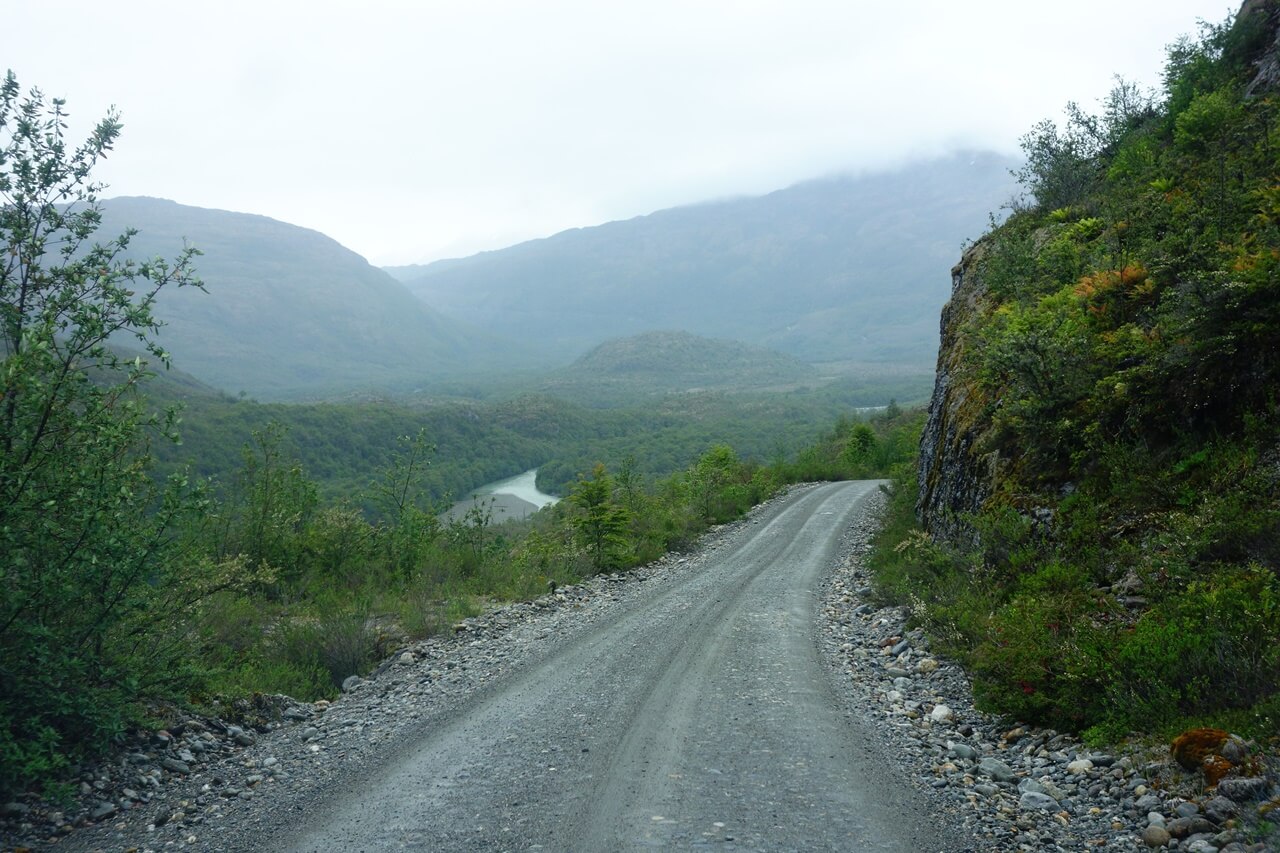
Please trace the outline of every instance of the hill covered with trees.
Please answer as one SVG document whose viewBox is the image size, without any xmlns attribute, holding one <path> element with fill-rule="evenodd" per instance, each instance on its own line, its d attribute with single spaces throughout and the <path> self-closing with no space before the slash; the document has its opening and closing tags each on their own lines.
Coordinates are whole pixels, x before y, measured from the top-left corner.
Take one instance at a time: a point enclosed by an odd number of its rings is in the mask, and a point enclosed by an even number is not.
<svg viewBox="0 0 1280 853">
<path fill-rule="evenodd" d="M 401 406 L 270 406 L 226 397 L 181 374 L 154 381 L 170 360 L 157 313 L 162 297 L 199 289 L 195 252 L 178 244 L 157 255 L 124 231 L 103 233 L 102 209 L 91 173 L 122 132 L 117 116 L 109 112 L 82 144 L 66 138 L 64 103 L 21 88 L 11 72 L 0 87 L 0 336 L 0 781 L 0 798 L 74 800 L 73 781 L 132 727 L 160 727 L 176 703 L 221 712 L 248 695 L 285 692 L 303 699 L 334 695 L 345 677 L 366 671 L 406 638 L 437 631 L 491 599 L 526 597 L 604 569 L 626 568 L 691 542 L 706 526 L 736 517 L 791 479 L 881 473 L 904 460 L 913 416 L 894 411 L 869 424 L 843 420 L 801 453 L 763 465 L 718 442 L 671 466 L 663 479 L 646 476 L 629 453 L 613 473 L 600 455 L 565 488 L 568 497 L 523 526 L 495 529 L 483 506 L 456 520 L 442 520 L 433 487 L 433 440 L 455 441 L 482 464 L 529 464 L 555 447 L 683 425 L 725 433 L 706 399 L 680 421 L 656 406 L 644 412 L 581 412 L 542 398 L 521 398 L 478 411 L 461 407 L 426 414 Z M 366 486 L 326 497 L 285 439 L 306 431 L 299 446 L 323 461 L 360 459 Z M 211 484 L 191 469 L 218 461 L 226 436 L 267 416 L 243 447 L 235 470 Z M 186 399 L 187 433 L 200 452 L 184 457 L 179 412 L 165 400 Z M 760 431 L 738 416 L 736 428 L 760 441 Z"/>
<path fill-rule="evenodd" d="M 903 484 L 898 499 L 905 520 L 915 502 L 928 537 L 894 528 L 880 557 L 882 581 L 890 594 L 915 601 L 921 617 L 947 649 L 969 662 L 978 695 L 990 709 L 1109 740 L 1133 731 L 1172 732 L 1199 722 L 1267 738 L 1280 731 L 1280 95 L 1280 6 L 1251 1 L 1237 18 L 1170 47 L 1162 90 L 1151 97 L 1121 82 L 1097 116 L 1071 105 L 1066 124 L 1039 123 L 1024 139 L 1027 204 L 966 252 L 944 320 L 937 381 L 921 448 L 918 483 Z"/>
</svg>

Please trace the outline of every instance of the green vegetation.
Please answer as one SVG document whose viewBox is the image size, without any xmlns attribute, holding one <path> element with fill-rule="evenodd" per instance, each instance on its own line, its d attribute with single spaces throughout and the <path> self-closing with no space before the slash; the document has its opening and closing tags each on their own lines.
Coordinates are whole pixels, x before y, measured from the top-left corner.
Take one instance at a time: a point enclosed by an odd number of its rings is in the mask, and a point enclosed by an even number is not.
<svg viewBox="0 0 1280 853">
<path fill-rule="evenodd" d="M 909 528 L 914 486 L 899 484 L 895 521 L 885 533 L 877 560 L 884 594 L 908 602 L 947 650 L 968 662 L 979 699 L 989 709 L 1105 739 L 1211 722 L 1263 737 L 1280 731 L 1280 260 L 1280 117 L 1274 89 L 1247 93 L 1257 59 L 1274 37 L 1274 14 L 1267 11 L 1204 32 L 1171 48 L 1159 103 L 1121 83 L 1097 117 L 1071 106 L 1064 131 L 1044 122 L 1023 140 L 1028 162 L 1020 174 L 1030 202 L 980 242 L 972 258 L 985 292 L 959 337 L 965 350 L 952 381 L 969 390 L 986 445 L 1000 460 L 994 493 L 969 524 L 981 545 L 935 542 Z"/>
<path fill-rule="evenodd" d="M 795 358 L 778 352 L 733 341 L 717 341 L 681 332 L 648 332 L 637 336 L 606 341 L 562 370 L 552 372 L 539 386 L 542 392 L 592 405 L 635 405 L 637 400 L 657 395 L 715 390 L 743 391 L 773 389 L 788 390 L 824 384 L 814 369 Z"/>
<path fill-rule="evenodd" d="M 11 72 L 0 87 L 0 234 L 5 242 L 0 271 L 0 590 L 0 790 L 7 791 L 31 778 L 51 778 L 81 756 L 102 748 L 128 723 L 135 699 L 187 687 L 193 674 L 184 661 L 190 633 L 185 623 L 204 594 L 235 582 L 222 565 L 194 553 L 179 528 L 202 510 L 201 498 L 179 476 L 158 487 L 148 476 L 148 440 L 166 438 L 172 420 L 145 415 L 136 391 L 147 375 L 142 360 L 124 361 L 107 346 L 108 339 L 129 338 L 146 346 L 151 358 L 164 362 L 168 356 L 150 341 L 157 325 L 152 310 L 157 294 L 168 288 L 199 285 L 191 270 L 192 252 L 182 252 L 171 265 L 159 259 L 138 263 L 125 260 L 129 231 L 101 245 L 92 241 L 99 218 L 89 173 L 117 139 L 121 126 L 113 113 L 100 122 L 84 145 L 72 148 L 66 139 L 63 103 L 34 91 L 24 96 Z"/>
<path fill-rule="evenodd" d="M 363 671 L 407 636 L 420 636 L 445 627 L 493 600 L 530 598 L 544 592 L 550 583 L 571 583 L 600 571 L 626 569 L 692 543 L 709 525 L 729 521 L 792 481 L 879 475 L 906 464 L 918 435 L 921 413 L 892 411 L 864 421 L 842 420 L 794 460 L 765 465 L 742 459 L 727 445 L 713 445 L 684 469 L 658 479 L 639 473 L 631 456 L 592 466 L 567 490 L 568 498 L 524 521 L 495 525 L 483 505 L 457 520 L 443 522 L 424 485 L 435 456 L 426 434 L 402 439 L 394 461 L 383 469 L 371 492 L 353 499 L 377 507 L 373 521 L 345 499 L 323 504 L 297 463 L 280 455 L 284 433 L 276 427 L 256 434 L 224 499 L 212 502 L 197 536 L 207 551 L 252 570 L 254 583 L 218 594 L 197 619 L 206 665 L 212 674 L 204 695 L 283 691 L 304 699 L 332 695 L 345 676 Z"/>
<path fill-rule="evenodd" d="M 133 260 L 132 233 L 95 244 L 101 220 L 91 169 L 116 140 L 121 126 L 111 114 L 80 149 L 65 145 L 61 102 L 21 94 L 11 74 L 0 91 L 1 230 L 7 249 L 0 264 L 0 317 L 4 358 L 0 365 L 0 586 L 0 796 L 38 785 L 56 786 L 72 765 L 101 753 L 126 727 L 141 724 L 161 701 L 216 706 L 253 692 L 286 692 L 303 699 L 334 695 L 344 678 L 364 671 L 408 638 L 432 633 L 494 601 L 527 598 L 602 570 L 625 569 L 692 542 L 709 525 L 732 519 L 791 480 L 874 474 L 904 462 L 920 418 L 896 409 L 865 422 L 845 419 L 791 462 L 783 441 L 807 433 L 824 407 L 840 407 L 837 391 L 815 399 L 684 395 L 638 410 L 587 410 L 530 396 L 495 404 L 265 406 L 212 393 L 187 376 L 149 383 L 148 363 L 168 366 L 153 308 L 160 290 L 199 287 L 188 248 L 174 262 Z M 495 526 L 483 504 L 456 521 L 441 520 L 441 491 L 529 467 L 557 452 L 594 452 L 593 442 L 628 449 L 579 468 L 564 501 L 524 522 Z M 756 449 L 769 440 L 777 458 L 767 467 L 723 442 L 737 437 Z M 177 411 L 150 414 L 152 406 L 184 400 L 186 443 L 179 443 Z M 761 425 L 799 400 L 800 416 L 771 431 Z M 196 481 L 187 464 L 217 477 Z M 120 355 L 130 342 L 146 355 Z M 635 442 L 647 430 L 654 444 Z"/>
<path fill-rule="evenodd" d="M 181 444 L 163 444 L 154 448 L 160 477 L 189 467 L 194 475 L 226 484 L 241 467 L 243 445 L 273 422 L 285 428 L 280 440 L 283 454 L 299 461 L 325 501 L 366 492 L 373 472 L 389 464 L 399 436 L 425 431 L 437 451 L 423 475 L 423 489 L 434 501 L 464 495 L 481 485 L 537 466 L 542 490 L 562 495 L 598 460 L 634 457 L 636 472 L 654 478 L 685 468 L 713 443 L 728 443 L 745 457 L 770 460 L 791 455 L 824 426 L 851 409 L 884 401 L 902 384 L 869 387 L 848 381 L 778 393 L 709 392 L 653 395 L 645 407 L 637 407 L 636 399 L 612 409 L 590 408 L 550 397 L 526 395 L 498 401 L 348 402 L 304 404 L 260 404 L 177 383 L 166 373 L 150 384 L 153 402 L 182 405 Z M 371 512 L 376 507 L 365 501 L 358 507 Z"/>
</svg>

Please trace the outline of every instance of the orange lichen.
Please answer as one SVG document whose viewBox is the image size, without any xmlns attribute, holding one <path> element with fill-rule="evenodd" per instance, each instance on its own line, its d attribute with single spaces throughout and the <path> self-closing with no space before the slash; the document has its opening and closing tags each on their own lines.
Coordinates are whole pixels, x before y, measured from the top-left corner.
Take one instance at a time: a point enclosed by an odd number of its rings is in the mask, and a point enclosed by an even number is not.
<svg viewBox="0 0 1280 853">
<path fill-rule="evenodd" d="M 1156 284 L 1142 264 L 1132 263 L 1120 269 L 1101 270 L 1081 278 L 1074 289 L 1074 295 L 1083 302 L 1085 308 L 1092 317 L 1099 320 L 1113 318 L 1117 326 L 1135 311 L 1151 303 L 1156 295 Z"/>
<path fill-rule="evenodd" d="M 1229 737 L 1228 733 L 1220 729 L 1210 728 L 1199 728 L 1186 731 L 1174 739 L 1171 748 L 1172 757 L 1186 770 L 1193 771 L 1202 768 L 1207 757 L 1218 756 L 1219 750 Z"/>
<path fill-rule="evenodd" d="M 1219 755 L 1209 755 L 1204 758 L 1201 764 L 1201 769 L 1204 775 L 1207 786 L 1211 787 L 1216 786 L 1221 779 L 1234 769 L 1234 765 L 1227 759 Z"/>
</svg>

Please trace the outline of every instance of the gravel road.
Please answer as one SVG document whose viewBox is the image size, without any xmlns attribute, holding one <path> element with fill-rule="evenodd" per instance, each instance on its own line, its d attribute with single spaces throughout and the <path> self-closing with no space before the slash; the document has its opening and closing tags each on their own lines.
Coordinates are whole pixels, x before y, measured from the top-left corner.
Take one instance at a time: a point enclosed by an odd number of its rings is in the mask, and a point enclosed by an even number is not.
<svg viewBox="0 0 1280 853">
<path fill-rule="evenodd" d="M 133 733 L 114 755 L 83 771 L 74 803 L 45 802 L 33 795 L 0 805 L 0 851 L 56 850 L 65 853 L 453 850 L 613 851 L 639 849 L 984 851 L 1133 851 L 1158 846 L 1204 853 L 1260 853 L 1276 849 L 1265 837 L 1273 803 L 1280 802 L 1280 760 L 1253 742 L 1239 742 L 1265 770 L 1206 791 L 1198 774 L 1184 772 L 1157 745 L 1108 755 L 1067 735 L 985 715 L 974 708 L 970 682 L 958 664 L 932 653 L 922 631 L 906 625 L 907 608 L 876 604 L 863 560 L 884 502 L 875 482 L 798 486 L 703 536 L 696 548 L 623 573 L 598 576 L 529 601 L 511 603 L 463 621 L 451 634 L 409 643 L 334 702 L 265 697 L 241 723 L 180 713 L 162 731 Z"/>
<path fill-rule="evenodd" d="M 616 617 L 581 633 L 536 664 L 478 694 L 375 774 L 330 793 L 330 801 L 287 822 L 266 848 L 296 851 L 397 850 L 553 850 L 708 849 L 922 851 L 946 847 L 917 794 L 877 754 L 881 747 L 873 731 L 841 713 L 816 640 L 820 581 L 836 559 L 842 535 L 865 508 L 876 483 L 829 484 L 802 493 L 751 525 L 693 574 L 653 587 Z"/>
</svg>

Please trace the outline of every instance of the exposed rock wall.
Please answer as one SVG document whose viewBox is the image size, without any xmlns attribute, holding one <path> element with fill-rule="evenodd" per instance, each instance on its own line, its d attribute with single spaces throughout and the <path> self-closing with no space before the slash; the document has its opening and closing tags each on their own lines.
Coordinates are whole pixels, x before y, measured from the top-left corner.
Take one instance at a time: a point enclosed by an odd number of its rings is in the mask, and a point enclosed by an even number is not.
<svg viewBox="0 0 1280 853">
<path fill-rule="evenodd" d="M 1259 97 L 1280 88 L 1280 5 L 1274 0 L 1246 0 L 1237 16 L 1242 18 L 1248 15 L 1263 16 L 1262 26 L 1272 34 L 1272 39 L 1262 55 L 1255 63 L 1256 72 L 1245 93 L 1252 97 Z"/>
<path fill-rule="evenodd" d="M 941 314 L 941 340 L 934 388 L 921 441 L 918 472 L 919 488 L 917 515 L 925 529 L 936 539 L 970 540 L 974 537 L 963 516 L 977 511 L 992 493 L 1000 465 L 998 453 L 983 447 L 990 419 L 984 416 L 988 401 L 982 399 L 964 361 L 969 344 L 969 334 L 991 305 L 979 273 L 987 244 L 982 240 L 969 249 L 952 272 L 952 296 Z"/>
<path fill-rule="evenodd" d="M 952 297 L 942 312 L 940 345 L 935 385 L 929 406 L 928 419 L 921 438 L 918 474 L 919 494 L 916 513 L 925 530 L 936 539 L 973 543 L 975 535 L 964 516 L 980 510 L 996 489 L 1001 474 L 1011 460 L 1001 458 L 992 439 L 990 409 L 997 401 L 982 397 L 969 353 L 976 334 L 995 306 L 980 276 L 988 245 L 985 237 L 964 253 L 961 261 L 952 271 Z M 1244 0 L 1237 17 L 1258 16 L 1268 38 L 1253 61 L 1254 71 L 1247 93 L 1258 98 L 1280 89 L 1280 0 Z"/>
</svg>

